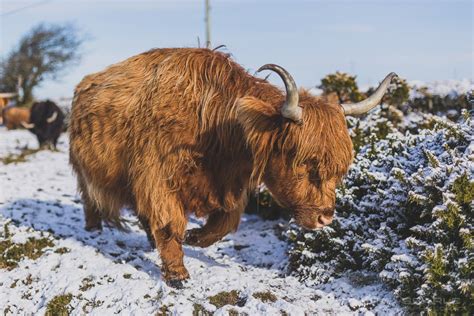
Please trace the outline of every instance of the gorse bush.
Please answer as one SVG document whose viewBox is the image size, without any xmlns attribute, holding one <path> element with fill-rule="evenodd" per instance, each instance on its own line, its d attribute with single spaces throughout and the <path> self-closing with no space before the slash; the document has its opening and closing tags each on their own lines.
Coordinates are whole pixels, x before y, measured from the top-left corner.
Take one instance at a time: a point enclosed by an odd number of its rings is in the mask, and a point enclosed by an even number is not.
<svg viewBox="0 0 474 316">
<path fill-rule="evenodd" d="M 390 91 L 390 93 L 385 95 L 382 101 L 384 103 L 398 107 L 406 103 L 409 99 L 410 87 L 404 78 L 396 77 L 392 82 L 392 88 Z"/>
<path fill-rule="evenodd" d="M 365 120 L 355 124 L 351 130 L 353 137 L 364 134 L 364 141 L 360 143 L 359 152 L 351 169 L 337 192 L 337 218 L 332 226 L 319 231 L 309 232 L 296 227 L 290 228 L 287 233 L 290 244 L 290 270 L 301 278 L 311 282 L 320 283 L 347 270 L 367 269 L 377 272 L 382 280 L 392 287 L 395 294 L 410 312 L 430 311 L 436 313 L 451 313 L 468 312 L 474 298 L 473 285 L 474 269 L 473 212 L 474 181 L 472 176 L 474 155 L 471 143 L 474 125 L 468 114 L 464 112 L 462 121 L 457 124 L 435 117 L 429 117 L 433 120 L 431 129 L 421 129 L 418 134 L 400 133 L 381 115 L 383 111 L 378 111 Z M 382 121 L 388 124 L 387 130 L 381 133 L 379 125 Z"/>
<path fill-rule="evenodd" d="M 324 94 L 336 93 L 341 103 L 352 102 L 357 102 L 361 100 L 364 96 L 359 90 L 358 86 L 356 82 L 356 76 L 351 76 L 345 73 L 341 72 L 337 72 L 334 74 L 330 74 L 325 77 L 321 80 L 321 85 L 317 87 L 323 90 Z"/>
</svg>

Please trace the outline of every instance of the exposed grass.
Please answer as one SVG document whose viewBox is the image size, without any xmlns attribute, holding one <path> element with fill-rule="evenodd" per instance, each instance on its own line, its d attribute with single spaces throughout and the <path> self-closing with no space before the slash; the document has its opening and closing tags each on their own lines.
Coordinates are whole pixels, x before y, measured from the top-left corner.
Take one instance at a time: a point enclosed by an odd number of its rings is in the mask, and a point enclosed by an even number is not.
<svg viewBox="0 0 474 316">
<path fill-rule="evenodd" d="M 73 297 L 72 294 L 63 294 L 65 295 L 60 295 L 56 296 L 51 300 L 48 302 L 46 311 L 45 316 L 62 316 L 69 315 L 72 310 L 72 309 L 69 305 Z"/>
<path fill-rule="evenodd" d="M 6 269 L 11 270 L 17 267 L 19 262 L 26 257 L 34 260 L 40 257 L 44 253 L 42 249 L 49 247 L 54 247 L 54 242 L 47 238 L 41 238 L 37 239 L 29 236 L 27 243 L 19 244 L 12 242 L 10 238 L 0 241 L 0 269 Z"/>
<path fill-rule="evenodd" d="M 53 252 L 60 254 L 62 254 L 69 253 L 71 250 L 69 248 L 65 247 L 62 247 L 57 249 Z"/>
<path fill-rule="evenodd" d="M 6 305 L 8 306 L 4 309 L 4 312 L 3 310 L 4 315 L 13 314 L 13 312 L 10 305 Z"/>
<path fill-rule="evenodd" d="M 172 304 L 168 305 L 162 305 L 155 315 L 156 316 L 167 316 L 171 315 L 171 312 L 169 308 L 170 307 L 174 305 Z"/>
<path fill-rule="evenodd" d="M 11 236 L 9 228 L 9 222 L 8 222 L 4 224 L 3 231 L 2 235 L 0 235 L 1 236 L 5 239 L 9 239 Z"/>
<path fill-rule="evenodd" d="M 161 290 L 160 290 L 154 294 L 145 294 L 144 298 L 148 300 L 154 304 L 155 305 L 161 304 L 162 300 L 164 296 L 164 292 Z"/>
<path fill-rule="evenodd" d="M 214 305 L 218 308 L 220 308 L 226 305 L 242 306 L 245 305 L 245 299 L 240 297 L 240 292 L 236 290 L 233 290 L 229 292 L 221 292 L 213 296 L 209 297 L 209 302 Z"/>
<path fill-rule="evenodd" d="M 20 279 L 15 279 L 14 281 L 10 286 L 10 288 L 16 288 L 17 284 L 19 280 Z"/>
<path fill-rule="evenodd" d="M 92 299 L 94 300 L 90 300 L 84 299 L 87 301 L 86 304 L 83 305 L 82 310 L 85 314 L 85 315 L 90 314 L 93 309 L 97 307 L 99 307 L 103 305 L 104 301 L 98 300 Z"/>
<path fill-rule="evenodd" d="M 82 280 L 82 284 L 79 288 L 80 291 L 86 291 L 95 286 L 95 284 L 93 282 L 93 278 L 94 277 L 91 276 L 87 277 Z"/>
<path fill-rule="evenodd" d="M 34 154 L 42 150 L 42 148 L 33 149 L 23 148 L 19 154 L 10 154 L 4 157 L 0 158 L 0 161 L 4 164 L 18 163 L 27 162 L 26 158 L 30 155 Z"/>
<path fill-rule="evenodd" d="M 230 309 L 229 311 L 228 309 L 229 316 L 238 316 L 239 314 L 239 312 L 238 311 L 234 309 Z"/>
<path fill-rule="evenodd" d="M 23 279 L 22 282 L 25 285 L 31 285 L 34 281 L 31 274 L 29 274 L 24 281 Z"/>
<path fill-rule="evenodd" d="M 193 306 L 193 316 L 209 316 L 213 314 L 213 313 L 208 311 L 201 305 L 197 303 L 194 303 Z"/>
<path fill-rule="evenodd" d="M 264 291 L 260 292 L 257 292 L 253 293 L 253 297 L 260 300 L 265 303 L 268 302 L 273 302 L 277 301 L 278 298 L 271 292 L 269 291 L 262 292 Z"/>
</svg>

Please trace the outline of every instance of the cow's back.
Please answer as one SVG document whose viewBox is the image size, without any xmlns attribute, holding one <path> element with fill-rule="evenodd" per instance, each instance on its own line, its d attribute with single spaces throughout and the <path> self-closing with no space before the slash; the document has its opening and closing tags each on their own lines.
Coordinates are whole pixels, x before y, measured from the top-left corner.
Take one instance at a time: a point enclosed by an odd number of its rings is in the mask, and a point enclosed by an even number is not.
<svg viewBox="0 0 474 316">
<path fill-rule="evenodd" d="M 227 91 L 226 85 L 239 86 L 244 92 L 251 83 L 236 85 L 235 81 L 249 81 L 251 77 L 239 66 L 230 60 L 227 55 L 200 49 L 157 49 L 129 58 L 102 71 L 85 77 L 75 90 L 70 122 L 71 146 L 74 151 L 83 152 L 91 161 L 107 163 L 112 159 L 117 159 L 135 149 L 132 145 L 159 138 L 162 152 L 176 143 L 186 142 L 191 145 L 195 144 L 197 136 L 203 127 L 209 129 L 208 124 L 218 124 L 219 119 L 208 119 L 216 115 L 216 107 L 231 108 L 234 99 L 243 94 L 238 91 Z M 208 106 L 212 103 L 218 106 Z"/>
</svg>

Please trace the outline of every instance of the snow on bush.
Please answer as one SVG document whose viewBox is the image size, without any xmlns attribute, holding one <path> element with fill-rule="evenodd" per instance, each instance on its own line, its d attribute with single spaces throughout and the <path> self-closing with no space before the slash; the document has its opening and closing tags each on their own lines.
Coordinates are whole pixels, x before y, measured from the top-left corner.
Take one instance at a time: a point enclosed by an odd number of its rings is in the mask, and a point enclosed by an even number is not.
<svg viewBox="0 0 474 316">
<path fill-rule="evenodd" d="M 405 117 L 396 109 L 385 107 L 368 115 L 363 121 L 350 117 L 348 121 L 357 154 L 353 165 L 337 192 L 337 216 L 333 224 L 319 231 L 307 231 L 292 225 L 286 234 L 290 244 L 290 271 L 308 283 L 323 283 L 347 270 L 371 270 L 377 272 L 380 278 L 390 286 L 403 305 L 411 312 L 426 310 L 449 313 L 467 311 L 474 297 L 473 284 L 474 269 L 473 212 L 474 185 L 473 174 L 474 148 L 472 144 L 474 125 L 467 111 L 463 110 L 459 124 L 440 117 L 421 113 L 411 114 Z"/>
</svg>

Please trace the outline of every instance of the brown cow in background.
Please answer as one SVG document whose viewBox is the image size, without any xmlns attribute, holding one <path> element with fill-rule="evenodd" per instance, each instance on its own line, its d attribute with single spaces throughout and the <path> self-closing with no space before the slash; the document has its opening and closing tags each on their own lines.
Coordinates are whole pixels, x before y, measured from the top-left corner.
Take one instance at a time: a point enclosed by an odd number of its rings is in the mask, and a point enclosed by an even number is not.
<svg viewBox="0 0 474 316">
<path fill-rule="evenodd" d="M 335 187 L 348 169 L 353 157 L 352 145 L 346 125 L 345 114 L 363 114 L 378 104 L 395 74 L 390 74 L 372 96 L 357 104 L 342 105 L 323 97 L 316 97 L 303 90 L 298 91 L 295 83 L 287 71 L 276 65 L 267 64 L 259 70 L 273 70 L 282 78 L 286 88 L 286 94 L 265 80 L 252 76 L 225 54 L 210 49 L 157 49 L 132 57 L 101 72 L 86 76 L 76 88 L 70 122 L 70 161 L 78 177 L 78 183 L 83 199 L 87 230 L 100 229 L 102 219 L 120 226 L 120 209 L 124 206 L 132 207 L 159 251 L 162 259 L 162 272 L 168 284 L 178 287 L 190 276 L 183 264 L 182 242 L 201 247 L 209 246 L 237 228 L 250 191 L 263 181 L 279 203 L 293 210 L 297 223 L 309 229 L 319 228 L 332 222 L 335 204 Z M 207 222 L 202 228 L 191 230 L 186 235 L 187 215 L 191 212 L 200 217 L 207 216 Z"/>
<path fill-rule="evenodd" d="M 11 99 L 17 95 L 16 93 L 0 93 L 0 114 L 2 113 L 4 108 L 7 107 L 8 104 L 10 99 Z M 0 124 L 3 124 L 3 115 L 0 115 Z"/>
<path fill-rule="evenodd" d="M 30 117 L 30 109 L 25 107 L 8 106 L 10 107 L 5 107 L 2 111 L 3 123 L 7 128 L 9 130 L 23 127 L 22 123 L 23 124 L 29 121 Z"/>
</svg>

